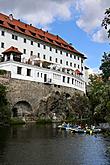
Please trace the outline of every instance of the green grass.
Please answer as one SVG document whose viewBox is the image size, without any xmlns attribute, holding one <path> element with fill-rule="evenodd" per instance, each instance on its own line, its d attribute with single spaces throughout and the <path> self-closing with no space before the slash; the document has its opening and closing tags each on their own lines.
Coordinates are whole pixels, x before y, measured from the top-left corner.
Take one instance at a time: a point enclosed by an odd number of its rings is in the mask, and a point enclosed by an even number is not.
<svg viewBox="0 0 110 165">
<path fill-rule="evenodd" d="M 25 124 L 25 122 L 21 119 L 17 117 L 13 117 L 15 118 L 11 118 L 10 123 L 12 125 Z"/>
<path fill-rule="evenodd" d="M 36 120 L 36 123 L 41 124 L 53 123 L 52 122 L 52 120 L 50 119 L 40 119 Z"/>
</svg>

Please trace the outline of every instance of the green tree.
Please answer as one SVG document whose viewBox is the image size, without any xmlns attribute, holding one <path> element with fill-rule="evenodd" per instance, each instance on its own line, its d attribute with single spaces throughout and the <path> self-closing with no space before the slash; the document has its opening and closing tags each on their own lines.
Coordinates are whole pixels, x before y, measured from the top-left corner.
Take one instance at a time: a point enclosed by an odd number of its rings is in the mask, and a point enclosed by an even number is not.
<svg viewBox="0 0 110 165">
<path fill-rule="evenodd" d="M 92 114 L 92 118 L 94 118 L 95 110 L 96 107 L 99 103 L 99 98 L 98 94 L 101 89 L 100 89 L 102 85 L 101 77 L 98 75 L 90 75 L 89 79 L 90 79 L 89 85 L 88 89 L 89 89 L 87 93 L 88 99 L 89 97 L 90 110 Z"/>
<path fill-rule="evenodd" d="M 102 26 L 106 29 L 108 30 L 108 37 L 110 37 L 110 29 L 108 29 L 110 24 L 110 8 L 108 8 L 107 10 L 106 8 L 105 15 L 105 16 L 102 22 Z"/>
<path fill-rule="evenodd" d="M 110 77 L 110 53 L 105 53 L 105 51 L 103 56 L 102 57 L 102 61 L 101 59 L 102 63 L 100 67 L 100 70 L 102 70 L 102 77 L 104 81 L 108 81 Z"/>
<path fill-rule="evenodd" d="M 108 121 L 110 120 L 110 82 L 108 81 L 109 82 L 104 82 L 101 77 L 100 75 L 94 75 L 93 77 L 93 74 L 90 78 L 91 82 L 90 80 L 88 95 L 90 104 L 90 108 L 92 112 L 92 115 L 94 119 L 95 120 L 99 122 Z"/>
<path fill-rule="evenodd" d="M 10 119 L 9 103 L 8 102 L 6 98 L 6 87 L 4 85 L 0 84 L 0 123 L 5 124 L 3 123 L 8 123 Z"/>
<path fill-rule="evenodd" d="M 72 109 L 71 112 L 72 113 L 78 118 L 80 119 L 87 118 L 90 116 L 89 105 L 89 101 L 87 96 L 83 95 L 83 96 L 78 93 L 75 93 L 72 97 L 70 101 L 71 109 Z"/>
</svg>

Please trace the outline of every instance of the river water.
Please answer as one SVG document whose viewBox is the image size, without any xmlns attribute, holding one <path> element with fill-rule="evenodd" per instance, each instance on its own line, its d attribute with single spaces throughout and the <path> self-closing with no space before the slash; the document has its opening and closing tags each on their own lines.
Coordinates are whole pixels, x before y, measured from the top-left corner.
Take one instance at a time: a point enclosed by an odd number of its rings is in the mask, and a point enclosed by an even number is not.
<svg viewBox="0 0 110 165">
<path fill-rule="evenodd" d="M 0 128 L 0 165 L 110 165 L 110 155 L 107 151 L 106 153 L 108 147 L 110 144 L 110 138 L 106 138 L 101 134 L 96 135 L 76 134 L 70 133 L 72 132 L 61 131 L 57 129 L 55 124 L 53 125 L 37 125 L 33 124 L 35 125 L 17 126 L 16 126 L 8 128 Z"/>
</svg>

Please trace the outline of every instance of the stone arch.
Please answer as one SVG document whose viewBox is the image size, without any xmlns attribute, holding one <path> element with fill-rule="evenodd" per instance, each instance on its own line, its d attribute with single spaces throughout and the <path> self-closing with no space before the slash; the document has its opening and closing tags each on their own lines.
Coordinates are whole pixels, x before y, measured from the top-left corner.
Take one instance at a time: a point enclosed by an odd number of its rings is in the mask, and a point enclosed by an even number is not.
<svg viewBox="0 0 110 165">
<path fill-rule="evenodd" d="M 29 102 L 28 102 L 24 100 L 16 102 L 12 108 L 12 117 L 22 117 L 26 115 L 31 115 L 33 113 L 32 108 L 32 107 Z"/>
</svg>

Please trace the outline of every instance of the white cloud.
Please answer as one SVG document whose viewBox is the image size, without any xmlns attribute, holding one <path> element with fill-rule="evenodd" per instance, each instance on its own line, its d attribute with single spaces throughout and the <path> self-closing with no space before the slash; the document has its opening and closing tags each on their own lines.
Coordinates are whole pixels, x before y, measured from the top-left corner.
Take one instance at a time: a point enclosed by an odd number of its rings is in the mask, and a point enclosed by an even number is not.
<svg viewBox="0 0 110 165">
<path fill-rule="evenodd" d="M 103 17 L 102 18 L 103 14 L 103 10 L 100 11 L 101 7 L 100 2 L 99 0 L 78 0 L 77 3 L 77 7 L 79 8 L 77 8 L 80 13 L 79 18 L 76 23 L 77 23 L 78 26 L 85 31 L 88 32 L 92 31 L 93 29 L 101 25 L 101 20 Z M 102 15 L 101 13 L 102 11 Z"/>
<path fill-rule="evenodd" d="M 103 43 L 109 41 L 110 41 L 110 40 L 107 35 L 107 31 L 105 29 L 101 29 L 97 31 L 97 32 L 93 34 L 92 39 L 92 40 L 96 42 Z"/>
<path fill-rule="evenodd" d="M 0 0 L 0 11 L 4 13 L 8 14 L 12 13 L 13 14 L 15 18 L 21 19 L 25 22 L 34 24 L 35 25 L 39 26 L 45 29 L 49 28 L 51 29 L 50 23 L 51 24 L 52 23 L 57 19 L 65 21 L 71 19 L 74 12 L 74 17 L 75 19 L 77 15 L 76 25 L 84 31 L 89 35 L 90 35 L 91 39 L 96 42 L 104 42 L 108 41 L 108 40 L 105 34 L 104 30 L 101 30 L 101 24 L 104 17 L 104 13 L 106 8 L 110 7 L 110 0 L 30 0 L 32 1 L 26 0 L 21 0 L 23 1 L 17 0 Z M 75 7 L 77 12 L 75 14 Z M 74 8 L 73 9 L 73 10 L 70 9 Z"/>
<path fill-rule="evenodd" d="M 106 9 L 110 6 L 110 0 L 77 0 L 77 10 L 79 13 L 79 17 L 76 22 L 78 26 L 79 27 L 89 34 L 90 34 L 93 40 L 93 41 L 100 42 L 107 42 L 108 40 L 104 30 L 101 29 L 101 24 L 104 17 L 104 13 Z"/>
<path fill-rule="evenodd" d="M 3 12 L 8 14 L 13 13 L 16 18 L 20 18 L 24 20 L 28 23 L 32 23 L 35 25 L 47 26 L 49 24 L 53 22 L 56 18 L 59 19 L 67 20 L 71 18 L 71 13 L 70 8 L 74 0 L 68 0 L 68 3 L 67 0 L 33 0 L 29 1 L 25 0 L 20 1 L 16 0 L 1 0 L 0 3 L 0 10 Z"/>
</svg>

